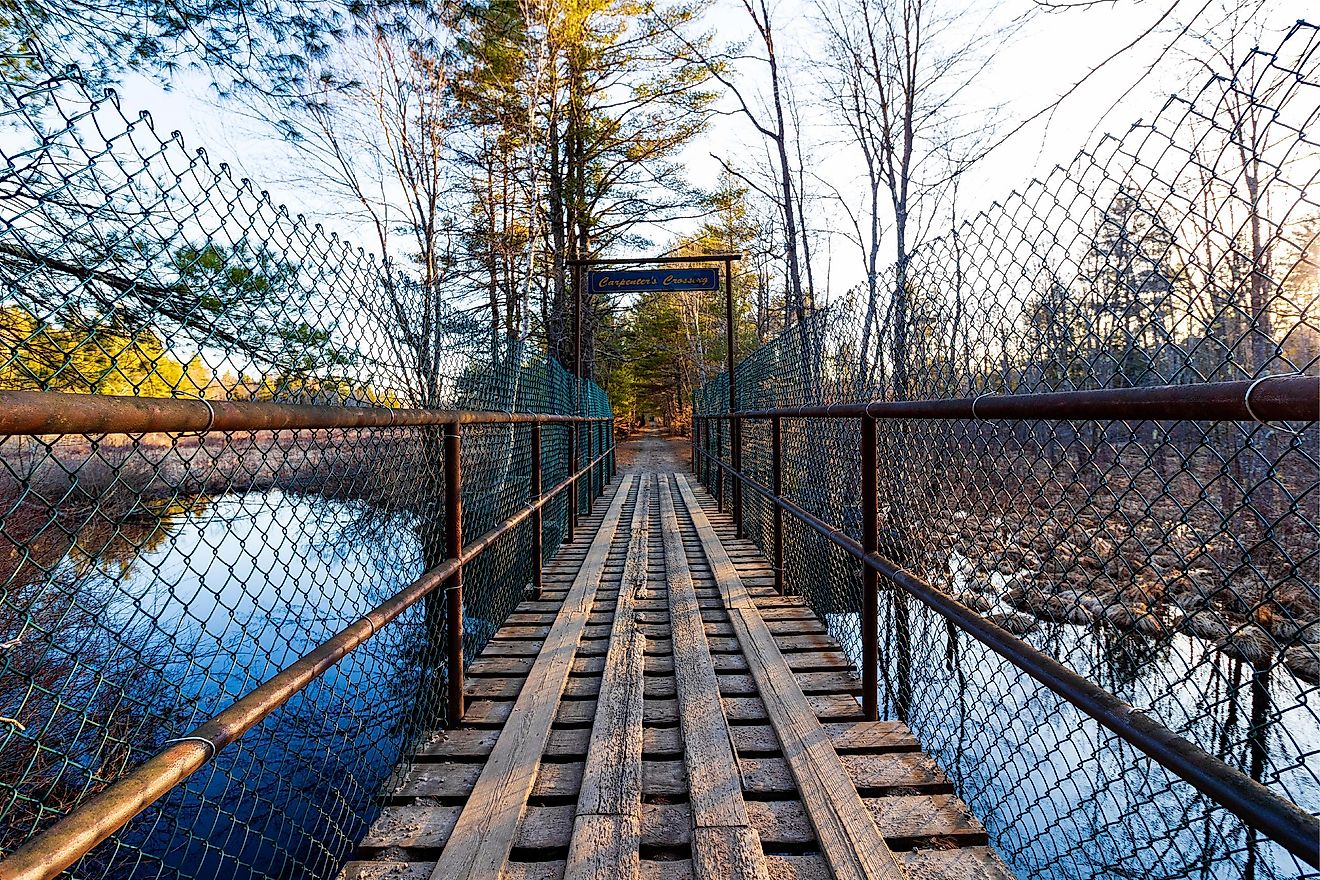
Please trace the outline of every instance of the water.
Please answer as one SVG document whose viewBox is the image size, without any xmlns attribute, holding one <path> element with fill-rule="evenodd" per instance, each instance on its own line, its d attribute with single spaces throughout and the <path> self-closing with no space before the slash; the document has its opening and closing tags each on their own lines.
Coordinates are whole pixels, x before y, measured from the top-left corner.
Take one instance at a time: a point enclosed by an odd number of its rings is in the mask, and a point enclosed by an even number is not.
<svg viewBox="0 0 1320 880">
<path fill-rule="evenodd" d="M 1293 878 L 1318 876 L 1277 846 L 1246 831 L 1234 817 L 1209 805 L 1206 799 L 1003 659 L 914 600 L 909 600 L 911 642 L 910 725 L 924 748 L 949 773 L 959 793 L 990 832 L 992 843 L 1019 877 L 1076 880 L 1095 878 Z M 1044 623 L 1025 640 L 1191 739 L 1206 750 L 1310 810 L 1320 809 L 1320 729 L 1306 689 L 1281 667 L 1264 676 L 1196 638 L 1179 633 L 1158 637 L 1063 623 Z M 881 613 L 881 704 L 892 718 L 902 683 L 895 656 L 893 599 L 885 593 Z M 828 614 L 830 631 L 855 653 L 860 638 L 856 613 Z M 955 557 L 949 566 L 956 577 L 962 569 Z"/>
<path fill-rule="evenodd" d="M 69 758 L 62 773 L 27 773 L 28 793 L 34 799 L 46 797 L 51 778 L 59 777 L 72 801 L 94 775 L 109 778 L 223 709 L 415 578 L 422 568 L 415 528 L 407 515 L 383 513 L 366 505 L 272 491 L 189 501 L 108 529 L 86 528 L 43 583 L 30 585 L 67 610 L 55 620 L 45 645 L 30 636 L 31 664 L 5 669 L 0 688 L 0 714 L 25 717 L 34 740 Z M 83 876 L 152 877 L 264 877 L 329 875 L 372 819 L 374 798 L 397 760 L 406 724 L 423 682 L 420 609 L 407 613 L 232 746 L 80 866 Z M 30 677 L 35 669 L 55 669 L 50 700 L 24 699 L 20 671 Z M 0 740 L 0 759 L 17 758 L 24 743 Z M 66 723 L 30 724 L 41 717 Z"/>
</svg>

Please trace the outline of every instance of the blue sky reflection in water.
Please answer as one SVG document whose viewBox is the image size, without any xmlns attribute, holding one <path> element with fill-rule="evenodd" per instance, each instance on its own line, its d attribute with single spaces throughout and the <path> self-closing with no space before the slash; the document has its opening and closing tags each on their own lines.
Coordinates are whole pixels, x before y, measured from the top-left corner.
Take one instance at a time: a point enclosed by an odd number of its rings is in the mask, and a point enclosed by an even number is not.
<svg viewBox="0 0 1320 880">
<path fill-rule="evenodd" d="M 153 714 L 178 718 L 178 729 L 158 731 L 156 743 L 181 734 L 220 711 L 415 578 L 422 566 L 411 515 L 384 513 L 364 504 L 272 491 L 214 498 L 162 521 L 163 539 L 136 557 L 98 565 L 105 577 L 115 580 L 123 631 L 144 631 L 169 640 L 166 667 L 151 670 L 165 681 L 152 691 L 180 699 L 176 707 L 153 707 Z M 373 817 L 373 800 L 397 757 L 404 724 L 423 678 L 418 667 L 421 610 L 415 608 L 345 659 L 127 828 L 110 874 L 119 877 L 274 877 L 331 873 Z"/>
</svg>

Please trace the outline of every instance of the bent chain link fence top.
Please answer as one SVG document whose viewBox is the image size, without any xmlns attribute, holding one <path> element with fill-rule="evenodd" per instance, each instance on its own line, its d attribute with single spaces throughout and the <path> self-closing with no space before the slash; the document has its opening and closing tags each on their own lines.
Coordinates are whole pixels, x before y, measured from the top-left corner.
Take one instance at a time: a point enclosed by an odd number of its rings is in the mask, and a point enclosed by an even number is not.
<svg viewBox="0 0 1320 880">
<path fill-rule="evenodd" d="M 743 360 L 736 371 L 740 409 L 861 400 L 918 399 L 1240 380 L 1293 372 L 1320 374 L 1320 30 L 1299 22 L 1273 52 L 1258 51 L 1118 137 L 1106 137 L 1072 161 L 927 244 L 875 283 L 817 311 Z M 879 419 L 880 552 L 1312 813 L 1320 810 L 1320 455 L 1316 425 L 1173 421 L 952 421 Z M 881 711 L 907 722 L 990 832 L 992 843 L 1021 877 L 1293 877 L 1317 875 L 993 652 L 898 589 L 880 597 Z M 860 536 L 858 420 L 783 420 L 784 494 L 855 538 Z M 786 585 L 806 597 L 857 660 L 862 577 L 855 561 L 786 516 Z M 743 470 L 770 486 L 770 422 L 743 422 Z M 772 509 L 760 495 L 744 493 L 748 534 L 769 548 Z M 698 413 L 727 411 L 727 375 L 696 393 Z M 726 427 L 718 446 L 729 461 Z"/>
<path fill-rule="evenodd" d="M 444 489 L 440 426 L 130 435 L 4 437 L 0 444 L 0 854 L 12 849 L 156 751 L 242 696 L 444 558 Z M 31 75 L 0 83 L 0 388 L 147 396 L 610 415 L 605 395 L 538 353 L 490 334 L 488 323 L 447 305 L 445 290 L 427 285 L 275 205 L 265 194 L 141 115 L 126 114 L 113 92 L 94 93 L 70 70 L 37 82 Z M 444 724 L 444 679 L 443 601 L 420 602 L 75 867 L 76 877 L 329 877 L 364 831 L 404 744 Z M 464 428 L 464 534 L 478 536 L 529 503 L 529 426 L 485 425 Z M 525 523 L 466 568 L 466 653 L 474 655 L 519 599 L 532 573 L 530 524 Z M 545 427 L 544 486 L 554 486 L 568 475 L 567 426 Z M 554 554 L 565 531 L 565 497 L 545 509 L 545 553 Z"/>
</svg>

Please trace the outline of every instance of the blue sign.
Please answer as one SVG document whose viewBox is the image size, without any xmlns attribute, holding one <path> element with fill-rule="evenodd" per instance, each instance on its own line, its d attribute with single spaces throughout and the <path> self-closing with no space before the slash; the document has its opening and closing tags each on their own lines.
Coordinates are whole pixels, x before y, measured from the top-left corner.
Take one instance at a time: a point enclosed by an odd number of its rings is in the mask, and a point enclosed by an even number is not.
<svg viewBox="0 0 1320 880">
<path fill-rule="evenodd" d="M 681 291 L 718 291 L 720 287 L 720 271 L 714 268 L 694 269 L 669 269 L 660 267 L 652 270 L 594 270 L 587 273 L 587 291 L 594 294 L 615 294 L 631 292 Z"/>
</svg>

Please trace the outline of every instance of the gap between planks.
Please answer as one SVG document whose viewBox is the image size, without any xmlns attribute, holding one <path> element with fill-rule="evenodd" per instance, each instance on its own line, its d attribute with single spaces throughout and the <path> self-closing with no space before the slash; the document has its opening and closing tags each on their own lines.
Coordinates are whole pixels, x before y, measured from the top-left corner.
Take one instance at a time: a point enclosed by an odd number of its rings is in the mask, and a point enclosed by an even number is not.
<svg viewBox="0 0 1320 880">
<path fill-rule="evenodd" d="M 678 522 L 668 476 L 660 480 L 660 514 L 672 631 L 673 659 L 693 830 L 691 848 L 693 880 L 769 880 L 759 834 L 752 828 L 743 795 L 743 781 L 733 739 L 723 708 L 720 689 Z"/>
<path fill-rule="evenodd" d="M 613 878 L 635 878 L 639 876 L 642 809 L 644 672 L 646 637 L 637 620 L 637 602 L 646 593 L 652 476 L 642 474 L 634 508 L 598 698 L 598 712 L 593 723 L 565 871 L 565 880 L 609 880 Z"/>
</svg>

